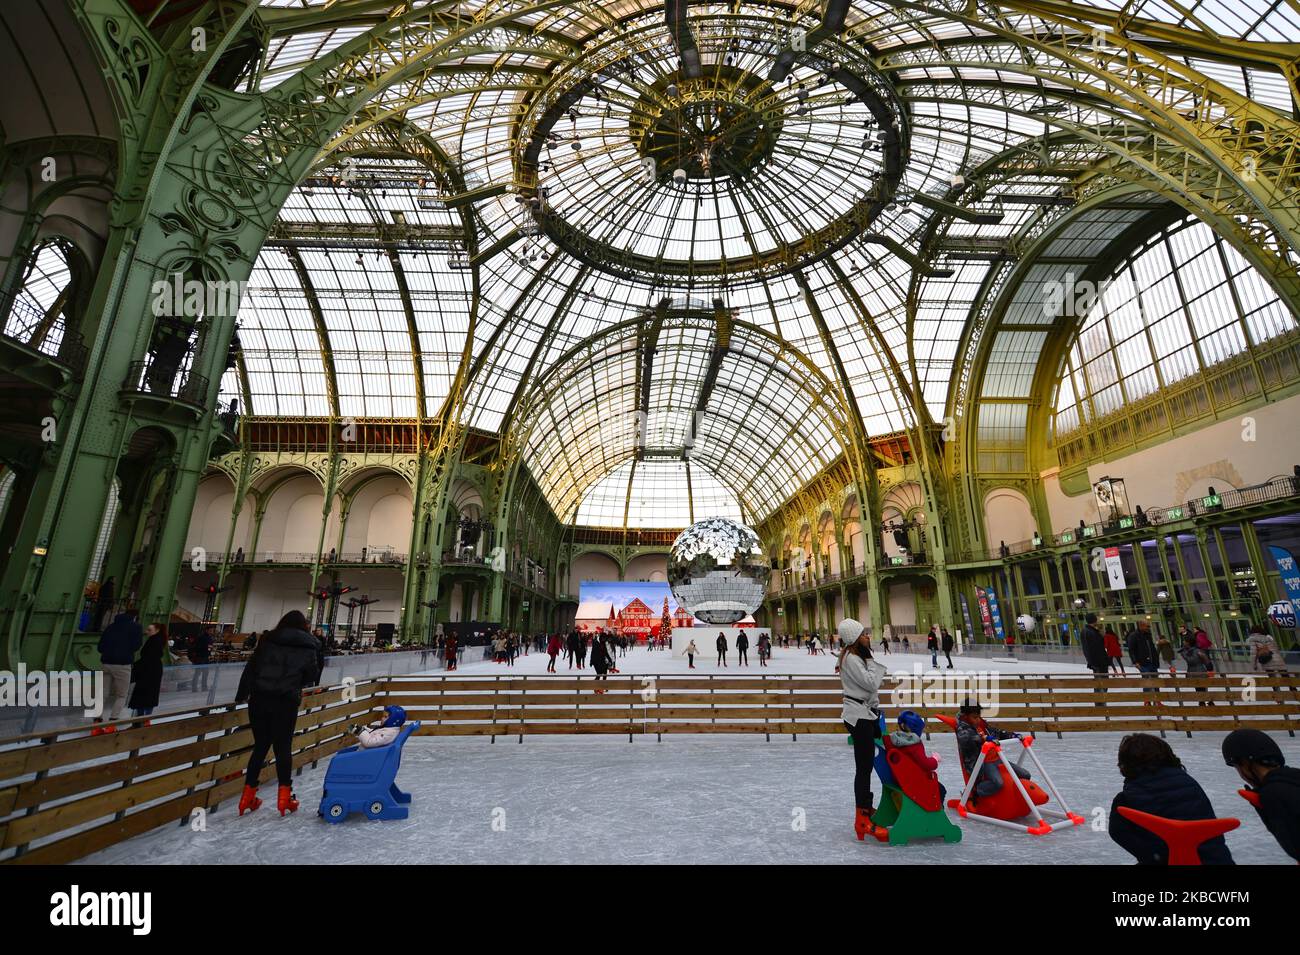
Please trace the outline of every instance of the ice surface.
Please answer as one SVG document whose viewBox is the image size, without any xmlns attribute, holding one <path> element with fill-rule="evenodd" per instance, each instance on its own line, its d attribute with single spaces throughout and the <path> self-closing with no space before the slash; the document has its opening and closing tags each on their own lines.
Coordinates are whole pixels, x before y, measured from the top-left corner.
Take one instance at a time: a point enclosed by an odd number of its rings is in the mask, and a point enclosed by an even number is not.
<svg viewBox="0 0 1300 955">
<path fill-rule="evenodd" d="M 961 844 L 924 843 L 903 847 L 857 842 L 851 830 L 853 758 L 843 736 L 831 735 L 769 742 L 749 736 L 666 736 L 661 743 L 650 737 L 535 737 L 527 739 L 413 738 L 406 746 L 398 784 L 415 795 L 408 821 L 375 823 L 358 816 L 333 826 L 315 816 L 326 764 L 304 772 L 295 785 L 303 809 L 282 820 L 274 810 L 274 785 L 263 786 L 263 808 L 240 819 L 234 799 L 209 816 L 205 833 L 172 824 L 86 858 L 91 863 L 605 863 L 1124 864 L 1133 861 L 1102 832 L 1085 825 L 1039 838 L 968 820 L 958 822 L 964 833 Z M 1041 738 L 1036 751 L 1074 811 L 1101 821 L 1121 783 L 1114 761 L 1120 734 L 1076 734 Z M 1241 781 L 1218 755 L 1222 734 L 1206 733 L 1191 739 L 1170 733 L 1169 744 L 1208 793 L 1217 813 L 1241 818 L 1243 826 L 1225 837 L 1238 863 L 1291 863 L 1237 792 Z M 942 757 L 939 775 L 952 794 L 961 777 L 952 736 L 942 734 L 928 745 Z M 1300 741 L 1275 733 L 1291 764 L 1300 764 Z M 801 832 L 793 825 L 802 809 L 807 824 Z"/>
<path fill-rule="evenodd" d="M 695 670 L 689 670 L 686 659 L 665 650 L 653 651 L 642 648 L 631 649 L 616 662 L 621 673 L 628 674 L 752 676 L 766 674 L 833 674 L 839 651 L 829 651 L 813 656 L 804 649 L 774 647 L 769 667 L 760 667 L 756 647 L 750 644 L 748 666 L 737 666 L 734 644 L 728 653 L 729 667 L 717 667 L 714 641 L 719 628 L 695 628 L 695 639 L 702 653 L 697 657 Z M 953 654 L 954 669 L 965 671 L 996 671 L 1010 673 L 1039 673 L 1087 674 L 1083 665 L 1045 661 L 1025 661 L 1004 657 L 961 656 Z M 548 654 L 534 652 L 517 658 L 513 666 L 481 659 L 482 648 L 466 648 L 464 659 L 457 671 L 461 674 L 522 675 L 545 674 Z M 900 670 L 910 674 L 918 664 L 924 672 L 932 672 L 929 653 L 876 654 L 876 659 L 892 672 Z M 557 659 L 557 674 L 578 674 L 577 668 L 571 670 L 562 653 Z M 941 653 L 939 659 L 941 670 L 947 665 Z M 582 674 L 592 673 L 589 666 Z"/>
</svg>

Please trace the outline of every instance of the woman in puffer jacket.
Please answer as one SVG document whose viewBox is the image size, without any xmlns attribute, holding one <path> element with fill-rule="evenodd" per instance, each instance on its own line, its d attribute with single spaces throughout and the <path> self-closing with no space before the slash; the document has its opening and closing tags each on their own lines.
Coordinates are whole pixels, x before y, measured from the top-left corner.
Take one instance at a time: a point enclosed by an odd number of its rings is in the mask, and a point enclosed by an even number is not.
<svg viewBox="0 0 1300 955">
<path fill-rule="evenodd" d="M 277 806 L 282 816 L 297 809 L 299 804 L 292 792 L 292 742 L 304 687 L 315 685 L 319 677 L 317 657 L 321 645 L 308 631 L 308 622 L 300 611 L 290 611 L 258 643 L 242 674 L 236 696 L 236 703 L 248 702 L 250 722 L 254 740 L 246 773 L 246 783 L 239 805 L 239 813 L 257 809 L 262 802 L 257 796 L 260 774 L 268 751 L 273 749 L 279 785 Z"/>
<path fill-rule="evenodd" d="M 855 762 L 854 794 L 856 811 L 855 831 L 860 841 L 868 834 L 877 835 L 878 828 L 870 821 L 874 811 L 874 798 L 871 787 L 876 741 L 879 737 L 879 689 L 887 672 L 883 666 L 872 658 L 869 636 L 860 622 L 846 618 L 839 623 L 837 631 L 842 648 L 837 669 L 841 676 L 844 701 L 842 719 L 852 739 Z"/>
</svg>

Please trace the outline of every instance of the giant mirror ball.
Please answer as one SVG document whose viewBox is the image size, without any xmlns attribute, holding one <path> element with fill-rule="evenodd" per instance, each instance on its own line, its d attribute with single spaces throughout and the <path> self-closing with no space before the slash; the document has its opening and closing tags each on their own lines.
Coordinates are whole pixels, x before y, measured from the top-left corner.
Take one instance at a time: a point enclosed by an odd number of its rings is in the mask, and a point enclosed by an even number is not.
<svg viewBox="0 0 1300 955">
<path fill-rule="evenodd" d="M 770 573 L 770 565 L 757 534 L 747 526 L 726 518 L 712 518 L 697 522 L 683 530 L 672 546 L 668 562 L 668 578 L 673 595 L 692 614 L 709 624 L 726 625 L 737 623 L 761 605 Z"/>
</svg>

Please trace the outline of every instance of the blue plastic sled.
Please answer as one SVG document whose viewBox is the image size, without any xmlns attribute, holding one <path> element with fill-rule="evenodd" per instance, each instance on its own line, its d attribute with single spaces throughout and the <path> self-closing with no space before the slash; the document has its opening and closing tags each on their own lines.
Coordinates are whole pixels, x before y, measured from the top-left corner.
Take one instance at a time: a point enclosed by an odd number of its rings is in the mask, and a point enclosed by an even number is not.
<svg viewBox="0 0 1300 955">
<path fill-rule="evenodd" d="M 364 812 L 369 819 L 394 820 L 407 819 L 412 795 L 397 788 L 395 780 L 400 764 L 402 748 L 410 735 L 422 725 L 417 721 L 405 724 L 396 739 L 389 745 L 368 749 L 353 745 L 336 753 L 328 768 L 318 814 L 331 823 L 342 823 L 352 812 Z"/>
</svg>

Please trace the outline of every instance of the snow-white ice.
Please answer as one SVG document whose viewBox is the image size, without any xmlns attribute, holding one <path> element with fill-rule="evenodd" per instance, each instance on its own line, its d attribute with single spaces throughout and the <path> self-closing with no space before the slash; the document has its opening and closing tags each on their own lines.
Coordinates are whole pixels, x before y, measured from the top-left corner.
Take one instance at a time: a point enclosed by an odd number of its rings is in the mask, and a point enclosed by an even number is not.
<svg viewBox="0 0 1300 955">
<path fill-rule="evenodd" d="M 727 653 L 728 667 L 719 667 L 713 645 L 704 635 L 716 631 L 707 631 L 695 638 L 702 652 L 696 659 L 696 670 L 689 670 L 687 660 L 664 650 L 631 649 L 616 661 L 620 672 L 626 674 L 750 676 L 768 674 L 833 674 L 838 652 L 834 650 L 812 656 L 804 649 L 775 647 L 768 667 L 760 667 L 756 647 L 749 647 L 749 666 L 739 666 L 734 648 Z M 954 670 L 1017 673 L 1088 673 L 1084 665 L 1003 657 L 964 656 L 953 653 Z M 464 658 L 456 671 L 462 675 L 522 675 L 545 674 L 549 658 L 547 654 L 533 652 L 517 658 L 513 666 L 482 659 L 482 648 L 466 648 Z M 929 652 L 895 653 L 877 654 L 876 658 L 891 671 L 914 672 L 915 665 L 931 672 Z M 583 670 L 571 669 L 562 653 L 557 659 L 557 675 L 592 675 L 590 666 Z M 946 659 L 939 653 L 939 667 L 946 668 Z"/>
<path fill-rule="evenodd" d="M 303 809 L 282 819 L 273 811 L 274 785 L 263 786 L 264 807 L 241 819 L 232 800 L 208 817 L 205 832 L 171 824 L 86 858 L 91 863 L 662 863 L 1029 864 L 1130 863 L 1132 859 L 1096 829 L 1121 782 L 1115 764 L 1119 734 L 1081 734 L 1041 738 L 1037 751 L 1073 810 L 1087 816 L 1090 824 L 1038 838 L 967 819 L 961 844 L 924 843 L 903 847 L 857 842 L 851 830 L 853 758 L 843 735 L 765 741 L 760 737 L 724 736 L 606 737 L 534 737 L 526 739 L 413 738 L 406 746 L 398 784 L 415 795 L 408 821 L 376 822 L 356 816 L 337 826 L 316 817 L 326 763 L 305 772 L 295 782 Z M 1242 784 L 1218 754 L 1222 734 L 1204 733 L 1191 738 L 1170 734 L 1169 744 L 1211 797 L 1216 813 L 1241 818 L 1242 827 L 1226 836 L 1237 863 L 1291 863 L 1236 791 Z M 952 736 L 939 735 L 928 746 L 942 757 L 939 776 L 952 793 L 961 779 Z M 1275 732 L 1290 764 L 1300 764 L 1300 741 Z"/>
</svg>

